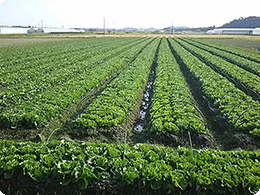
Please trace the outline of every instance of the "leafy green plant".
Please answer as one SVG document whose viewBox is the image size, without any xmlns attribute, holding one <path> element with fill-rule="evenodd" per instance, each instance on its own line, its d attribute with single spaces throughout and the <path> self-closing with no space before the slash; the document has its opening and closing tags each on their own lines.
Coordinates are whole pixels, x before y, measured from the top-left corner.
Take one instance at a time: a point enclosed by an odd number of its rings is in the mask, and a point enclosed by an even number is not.
<svg viewBox="0 0 260 195">
<path fill-rule="evenodd" d="M 191 103 L 192 96 L 190 91 L 181 72 L 178 64 L 170 50 L 167 42 L 165 38 L 161 42 L 157 58 L 156 77 L 153 86 L 153 96 L 151 102 L 149 113 L 150 117 L 146 123 L 152 126 L 147 128 L 155 132 L 163 132 L 161 133 L 169 132 L 179 134 L 183 131 L 191 130 L 196 133 L 207 133 L 206 123 L 202 115 L 194 104 Z"/>
<path fill-rule="evenodd" d="M 38 182 L 51 181 L 60 183 L 60 185 L 75 187 L 75 185 L 81 190 L 94 187 L 100 183 L 116 184 L 118 188 L 132 187 L 136 189 L 145 189 L 151 192 L 161 191 L 167 193 L 185 193 L 190 192 L 198 194 L 236 194 L 242 192 L 245 194 L 253 194 L 260 189 L 260 155 L 259 151 L 220 151 L 208 149 L 198 150 L 193 149 L 193 158 L 190 149 L 182 148 L 175 149 L 161 146 L 156 146 L 144 144 L 138 144 L 131 147 L 127 145 L 119 144 L 108 144 L 86 143 L 78 144 L 54 140 L 48 143 L 45 152 L 43 153 L 44 142 L 40 143 L 27 142 L 21 143 L 10 141 L 0 141 L 0 178 L 10 180 L 22 179 L 22 181 L 31 181 Z M 125 151 L 125 157 L 122 155 Z"/>
<path fill-rule="evenodd" d="M 215 106 L 219 108 L 221 113 L 227 120 L 232 127 L 238 131 L 243 131 L 257 135 L 260 128 L 259 120 L 260 106 L 258 102 L 253 100 L 243 92 L 234 86 L 235 85 L 227 80 L 227 79 L 216 72 L 187 50 L 175 41 L 172 38 L 170 41 L 172 46 L 191 73 L 197 80 L 201 87 L 202 92 L 210 101 L 214 102 Z M 181 44 L 187 45 L 182 40 Z"/>
<path fill-rule="evenodd" d="M 67 46 L 57 44 L 57 47 L 64 52 L 59 55 L 48 58 L 52 51 L 50 46 L 41 50 L 46 52 L 46 56 L 41 65 L 41 60 L 44 56 L 38 59 L 31 65 L 25 64 L 22 70 L 20 70 L 20 64 L 16 64 L 9 70 L 8 74 L 4 74 L 9 67 L 5 67 L 5 64 L 0 62 L 0 75 L 6 75 L 0 78 L 4 80 L 3 89 L 0 93 L 0 111 L 1 109 L 0 120 L 1 126 L 5 126 L 15 128 L 19 127 L 30 128 L 36 128 L 45 126 L 55 118 L 60 116 L 64 112 L 66 108 L 72 105 L 89 91 L 95 87 L 101 82 L 108 78 L 112 73 L 121 68 L 126 62 L 131 60 L 138 51 L 151 40 L 135 38 L 133 39 L 118 39 L 118 42 L 113 39 L 108 39 L 104 40 L 104 44 L 99 41 L 90 40 L 70 42 Z M 11 75 L 9 79 L 8 75 Z"/>
<path fill-rule="evenodd" d="M 157 47 L 159 43 L 159 39 L 155 39 L 144 47 L 141 53 L 131 62 L 128 65 L 106 88 L 99 96 L 97 96 L 78 118 L 74 122 L 78 127 L 91 128 L 110 127 L 116 126 L 123 123 L 127 118 L 129 113 L 133 108 L 139 91 L 147 80 Z"/>
</svg>

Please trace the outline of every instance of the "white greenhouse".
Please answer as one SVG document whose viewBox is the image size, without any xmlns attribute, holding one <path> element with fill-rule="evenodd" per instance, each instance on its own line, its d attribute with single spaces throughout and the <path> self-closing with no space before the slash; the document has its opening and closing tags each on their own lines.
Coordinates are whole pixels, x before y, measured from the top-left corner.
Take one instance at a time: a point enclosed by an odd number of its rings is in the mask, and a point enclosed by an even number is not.
<svg viewBox="0 0 260 195">
<path fill-rule="evenodd" d="M 220 28 L 216 29 L 207 31 L 207 34 L 214 34 L 221 35 L 219 34 L 228 35 L 237 35 L 235 34 L 240 35 L 260 35 L 260 28 Z"/>
<path fill-rule="evenodd" d="M 256 35 L 260 35 L 260 28 L 256 28 L 253 30 L 253 34 Z"/>
</svg>

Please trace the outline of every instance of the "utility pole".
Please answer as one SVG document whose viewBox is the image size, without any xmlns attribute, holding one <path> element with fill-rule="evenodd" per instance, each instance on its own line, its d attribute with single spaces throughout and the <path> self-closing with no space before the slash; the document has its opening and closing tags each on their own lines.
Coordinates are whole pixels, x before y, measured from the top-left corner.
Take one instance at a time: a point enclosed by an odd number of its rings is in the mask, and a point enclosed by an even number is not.
<svg viewBox="0 0 260 195">
<path fill-rule="evenodd" d="M 172 21 L 172 35 L 173 33 L 173 19 Z"/>
<path fill-rule="evenodd" d="M 104 35 L 105 33 L 105 16 L 103 19 L 103 25 Z"/>
<path fill-rule="evenodd" d="M 41 28 L 43 28 L 43 20 L 41 20 Z"/>
<path fill-rule="evenodd" d="M 115 33 L 115 23 L 113 19 L 113 33 Z"/>
</svg>

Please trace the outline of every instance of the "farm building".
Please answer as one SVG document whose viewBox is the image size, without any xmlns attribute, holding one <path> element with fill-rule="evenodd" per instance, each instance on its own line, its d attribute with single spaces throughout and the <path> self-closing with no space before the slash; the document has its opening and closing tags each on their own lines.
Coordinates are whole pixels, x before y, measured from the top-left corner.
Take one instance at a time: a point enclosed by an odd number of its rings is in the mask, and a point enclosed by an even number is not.
<svg viewBox="0 0 260 195">
<path fill-rule="evenodd" d="M 85 32 L 84 30 L 80 30 L 72 28 L 65 29 L 63 28 L 50 28 L 52 27 L 46 28 L 35 28 L 11 27 L 6 26 L 6 27 L 3 26 L 2 28 L 0 25 L 0 34 L 18 34 L 35 33 L 80 33 Z"/>
<path fill-rule="evenodd" d="M 253 34 L 260 35 L 260 28 L 256 28 L 253 30 Z"/>
<path fill-rule="evenodd" d="M 56 34 L 63 33 L 77 33 L 86 32 L 82 30 L 78 30 L 73 28 L 44 28 L 44 32 L 47 33 L 51 33 L 55 34 L 58 33 Z"/>
<path fill-rule="evenodd" d="M 207 31 L 207 34 L 215 34 L 236 35 L 236 34 L 241 35 L 260 35 L 260 28 L 217 28 L 219 29 L 215 29 L 213 30 Z"/>
<path fill-rule="evenodd" d="M 36 28 L 38 29 L 32 28 L 31 28 L 27 30 L 27 33 L 44 33 L 44 30 L 41 28 Z"/>
<path fill-rule="evenodd" d="M 28 29 L 29 28 L 14 27 L 0 27 L 0 34 L 26 34 Z"/>
</svg>

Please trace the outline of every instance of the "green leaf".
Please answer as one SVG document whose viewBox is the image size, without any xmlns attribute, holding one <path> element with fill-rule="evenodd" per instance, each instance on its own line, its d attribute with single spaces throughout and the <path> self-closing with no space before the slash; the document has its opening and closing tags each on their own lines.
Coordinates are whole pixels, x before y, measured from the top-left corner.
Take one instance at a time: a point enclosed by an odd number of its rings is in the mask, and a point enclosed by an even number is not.
<svg viewBox="0 0 260 195">
<path fill-rule="evenodd" d="M 107 158 L 106 158 L 102 156 L 98 156 L 96 160 L 96 164 L 97 166 L 98 167 L 104 170 L 108 169 L 108 167 L 106 165 L 108 161 Z"/>
<path fill-rule="evenodd" d="M 108 151 L 109 152 L 109 156 L 112 158 L 115 158 L 120 156 L 121 154 L 122 153 L 118 150 L 114 148 L 110 147 Z"/>
<path fill-rule="evenodd" d="M 179 180 L 179 188 L 180 186 L 181 190 L 185 190 L 187 187 L 189 183 L 188 182 L 188 181 L 183 178 Z"/>
</svg>

